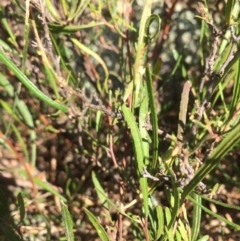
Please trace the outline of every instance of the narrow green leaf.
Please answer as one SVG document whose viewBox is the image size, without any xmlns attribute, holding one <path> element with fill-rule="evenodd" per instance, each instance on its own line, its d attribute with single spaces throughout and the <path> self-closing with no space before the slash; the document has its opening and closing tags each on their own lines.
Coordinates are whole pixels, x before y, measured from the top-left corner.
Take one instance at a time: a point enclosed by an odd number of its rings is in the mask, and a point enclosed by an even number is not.
<svg viewBox="0 0 240 241">
<path fill-rule="evenodd" d="M 200 206 L 200 208 L 210 215 L 221 221 L 222 221 L 228 225 L 238 230 L 240 230 L 240 225 L 237 224 L 232 222 L 225 218 L 220 215 L 217 214 L 213 212 L 204 206 L 199 203 L 195 202 L 195 200 L 189 196 L 188 195 L 188 199 L 195 204 Z"/>
<path fill-rule="evenodd" d="M 226 59 L 228 56 L 230 48 L 232 44 L 232 41 L 230 41 L 231 37 L 231 31 L 229 30 L 227 30 L 224 36 L 218 49 L 218 54 L 221 55 L 222 55 L 221 58 L 216 59 L 215 66 L 215 71 L 217 71 L 220 67 L 221 62 L 223 64 L 224 62 L 222 60 Z"/>
<path fill-rule="evenodd" d="M 227 21 L 228 24 L 232 23 L 231 22 L 231 14 L 234 3 L 234 0 L 229 0 L 226 2 L 225 13 L 225 17 Z"/>
<path fill-rule="evenodd" d="M 178 221 L 178 229 L 181 236 L 181 240 L 186 241 L 190 240 L 188 239 L 188 235 L 185 227 L 181 219 Z"/>
<path fill-rule="evenodd" d="M 141 175 L 144 165 L 144 156 L 143 145 L 141 137 L 139 130 L 135 121 L 132 113 L 129 108 L 127 108 L 125 104 L 122 107 L 122 112 L 123 110 L 124 117 L 127 123 L 130 128 L 131 133 L 133 140 L 135 155 L 137 163 L 139 174 Z M 140 178 L 140 183 L 143 196 L 144 207 L 145 211 L 145 215 L 148 215 L 149 210 L 148 209 L 148 189 L 147 182 L 146 178 Z"/>
<path fill-rule="evenodd" d="M 95 27 L 99 26 L 104 25 L 104 22 L 100 22 L 92 21 L 85 25 L 70 25 L 72 24 L 64 25 L 59 25 L 52 23 L 49 24 L 49 29 L 50 29 L 52 33 L 57 33 L 61 32 L 61 34 L 67 34 L 74 33 L 82 29 L 86 29 Z"/>
<path fill-rule="evenodd" d="M 4 13 L 3 7 L 0 7 L 0 19 L 2 28 L 4 28 L 7 32 L 9 35 L 10 39 L 9 39 L 12 44 L 17 48 L 18 48 L 18 45 L 16 39 L 16 35 L 12 30 L 12 29 L 8 23 L 8 21 L 6 21 L 11 19 L 7 19 Z"/>
<path fill-rule="evenodd" d="M 56 72 L 53 71 L 52 67 L 49 67 L 48 64 L 45 63 L 44 66 L 44 74 L 47 81 L 48 86 L 52 89 L 56 97 L 56 99 L 60 99 L 61 97 L 59 93 L 57 81 L 56 83 Z"/>
<path fill-rule="evenodd" d="M 194 204 L 193 207 L 192 221 L 191 232 L 191 240 L 194 241 L 197 239 L 199 233 L 201 221 L 201 207 L 198 205 Z M 193 198 L 197 203 L 201 204 L 201 196 L 195 193 L 193 193 Z"/>
<path fill-rule="evenodd" d="M 172 228 L 178 214 L 180 206 L 179 191 L 179 190 L 176 185 L 175 175 L 166 162 L 165 163 L 165 168 L 166 168 L 168 173 L 169 173 L 171 177 L 171 181 L 173 190 L 173 194 L 171 194 L 171 197 L 174 203 L 172 204 L 174 205 L 172 211 L 171 215 L 171 219 L 170 222 L 167 223 L 168 227 L 168 229 Z"/>
<path fill-rule="evenodd" d="M 0 99 L 0 103 L 2 107 L 2 109 L 4 109 L 7 114 L 8 112 L 9 116 L 11 116 L 15 120 L 19 122 L 21 122 L 21 120 L 18 116 L 18 115 L 14 113 L 12 108 L 12 104 L 11 104 L 8 102 L 1 100 Z M 10 124 L 12 124 L 11 122 Z"/>
<path fill-rule="evenodd" d="M 220 201 L 215 200 L 211 198 L 209 198 L 206 196 L 202 196 L 203 199 L 208 200 L 208 201 L 220 206 L 227 208 L 228 208 L 240 211 L 240 206 L 238 206 L 230 204 L 224 203 Z"/>
<path fill-rule="evenodd" d="M 55 108 L 64 112 L 68 112 L 68 108 L 66 106 L 62 105 L 55 101 L 54 101 L 47 96 L 36 87 L 23 73 L 12 61 L 8 59 L 4 52 L 1 49 L 0 51 L 0 62 L 2 62 L 9 70 L 13 71 L 16 76 L 23 84 L 23 85 L 37 97 L 49 105 Z"/>
<path fill-rule="evenodd" d="M 96 116 L 96 131 L 98 132 L 100 130 L 102 118 L 103 114 L 102 111 L 97 111 Z"/>
<path fill-rule="evenodd" d="M 149 214 L 148 198 L 148 188 L 147 179 L 142 177 L 141 179 L 140 177 L 140 183 L 143 199 L 143 203 L 145 214 L 145 216 L 148 216 Z"/>
<path fill-rule="evenodd" d="M 65 0 L 61 0 L 61 4 L 63 11 L 66 17 L 67 16 L 69 15 L 69 9 L 68 2 Z M 73 1 L 71 2 L 75 2 L 77 1 Z"/>
<path fill-rule="evenodd" d="M 52 2 L 49 0 L 44 1 L 46 2 L 46 7 L 50 14 L 51 14 L 51 18 L 52 16 L 56 21 L 60 22 L 60 16 L 55 7 L 53 3 L 54 2 Z"/>
<path fill-rule="evenodd" d="M 70 11 L 70 15 L 68 17 L 68 22 L 72 22 L 70 21 L 75 18 L 80 17 L 90 2 L 92 0 L 87 0 L 83 1 L 80 1 L 80 4 L 79 1 L 73 1 L 72 2 Z M 72 3 L 74 2 L 74 4 Z"/>
<path fill-rule="evenodd" d="M 29 127 L 31 142 L 31 163 L 34 167 L 35 166 L 36 154 L 36 134 L 34 128 L 34 123 L 31 115 L 26 105 L 23 101 L 19 99 L 11 83 L 0 73 L 0 83 L 4 88 L 4 90 L 8 93 L 10 97 L 14 98 L 14 106 L 16 106 L 19 111 L 15 114 L 14 112 L 15 108 L 11 105 L 9 103 L 5 102 L 1 99 L 0 102 L 4 109 L 8 112 L 10 116 L 19 122 L 22 122 L 22 118 L 25 122 L 25 124 Z M 29 162 L 29 153 L 27 150 L 26 143 L 23 139 L 22 135 L 20 134 L 18 129 L 14 126 L 12 121 L 11 121 L 7 123 L 7 129 L 5 133 L 6 137 L 9 133 L 8 130 L 13 129 L 22 147 L 22 149 L 24 153 L 26 161 Z M 19 113 L 21 114 L 21 118 L 19 118 Z"/>
<path fill-rule="evenodd" d="M 137 124 L 131 111 L 125 104 L 123 104 L 122 109 L 124 117 L 130 129 L 133 140 L 134 149 L 139 173 L 142 173 L 144 165 L 144 157 L 142 143 L 141 137 Z"/>
<path fill-rule="evenodd" d="M 168 230 L 166 226 L 165 228 L 165 230 L 166 236 L 168 241 L 174 241 L 174 237 L 173 230 L 172 229 Z M 165 238 L 164 240 L 166 240 Z"/>
<path fill-rule="evenodd" d="M 146 36 L 145 40 L 146 39 L 147 39 L 146 44 L 150 43 L 152 43 L 150 42 L 155 43 L 159 35 L 161 25 L 161 21 L 160 17 L 156 14 L 153 14 L 149 16 L 146 22 L 145 30 Z M 155 30 L 154 34 L 150 33 L 150 29 L 151 25 L 153 22 L 156 23 L 154 28 Z"/>
<path fill-rule="evenodd" d="M 105 210 L 109 210 L 108 203 L 106 199 L 107 195 L 106 195 L 104 190 L 99 182 L 99 181 L 94 171 L 92 173 L 92 180 L 98 196 L 100 200 L 102 205 L 107 209 Z"/>
<path fill-rule="evenodd" d="M 230 24 L 233 24 L 237 22 L 239 18 L 240 6 L 240 2 L 238 1 L 234 1 L 236 2 L 235 3 L 231 12 L 231 17 L 230 22 L 231 20 Z M 234 2 L 233 0 L 230 0 L 230 2 L 232 1 Z"/>
<path fill-rule="evenodd" d="M 20 211 L 20 219 L 22 223 L 25 217 L 25 209 L 24 202 L 21 192 L 17 195 L 19 209 Z"/>
<path fill-rule="evenodd" d="M 152 138 L 153 142 L 152 147 L 153 145 L 153 161 L 152 165 L 151 165 L 153 169 L 156 168 L 157 163 L 158 159 L 158 147 L 159 143 L 158 134 L 158 121 L 156 108 L 154 96 L 154 92 L 152 82 L 152 78 L 149 66 L 147 66 L 146 69 L 146 80 L 148 92 L 150 106 L 151 116 L 151 120 L 153 137 Z"/>
<path fill-rule="evenodd" d="M 236 69 L 232 69 L 234 70 L 228 74 L 224 80 L 224 81 L 219 82 L 218 86 L 219 90 L 218 92 L 217 90 L 215 97 L 214 95 L 214 99 L 211 102 L 211 106 L 214 107 L 219 100 L 220 98 L 224 104 L 225 111 L 227 114 L 228 110 L 226 111 L 225 103 L 226 101 L 226 97 L 225 99 L 223 93 L 223 89 L 224 89 L 228 88 L 229 84 L 232 80 L 236 78 L 236 74 L 237 70 Z"/>
<path fill-rule="evenodd" d="M 73 224 L 73 222 L 71 216 L 67 207 L 64 203 L 62 199 L 60 202 L 61 206 L 62 219 L 63 221 L 65 233 L 67 241 L 74 241 Z"/>
<path fill-rule="evenodd" d="M 95 228 L 99 236 L 102 241 L 108 241 L 110 240 L 108 236 L 108 235 L 103 227 L 99 222 L 97 218 L 88 210 L 85 207 L 84 210 L 88 217 L 91 222 Z"/>
<path fill-rule="evenodd" d="M 175 236 L 175 240 L 178 241 L 183 241 L 180 233 L 179 230 L 176 230 Z"/>
<path fill-rule="evenodd" d="M 171 215 L 172 217 L 170 209 L 167 207 L 164 209 L 165 213 L 166 223 L 168 226 L 171 220 Z"/>
<path fill-rule="evenodd" d="M 171 71 L 169 75 L 170 76 L 174 76 L 174 75 L 179 68 L 181 68 L 182 64 L 181 65 L 183 56 L 178 53 L 176 49 L 173 49 L 172 51 L 174 59 L 176 60 L 176 62 Z"/>
<path fill-rule="evenodd" d="M 137 106 L 140 102 L 139 98 L 139 94 L 142 88 L 142 78 L 144 67 L 145 69 L 144 62 L 147 51 L 144 50 L 145 46 L 144 40 L 147 20 L 151 14 L 152 0 L 146 0 L 144 6 L 140 21 L 139 28 L 138 41 L 136 47 L 136 56 L 134 61 L 133 74 L 133 84 L 128 86 L 132 89 L 131 94 L 133 94 L 133 99 L 132 104 L 133 102 L 133 108 Z"/>
<path fill-rule="evenodd" d="M 179 211 L 180 205 L 179 194 L 178 189 L 177 189 L 175 184 L 172 181 L 173 185 L 173 187 L 174 193 L 173 191 L 174 196 L 173 199 L 174 197 L 173 201 L 174 199 L 174 204 L 171 216 L 171 219 L 168 225 L 168 229 L 170 229 L 173 225 L 174 224 Z"/>
<path fill-rule="evenodd" d="M 43 188 L 43 189 L 47 191 L 53 195 L 57 196 L 58 197 L 64 201 L 65 202 L 67 202 L 67 199 L 63 196 L 57 191 L 52 187 L 50 183 L 44 182 L 39 179 L 35 177 L 34 179 L 34 183 L 39 186 Z M 27 173 L 24 171 L 20 171 L 21 175 L 27 176 Z"/>
<path fill-rule="evenodd" d="M 153 67 L 152 73 L 154 77 L 158 77 L 158 75 L 160 71 L 162 65 L 162 61 L 161 58 L 158 58 L 155 63 Z"/>
<path fill-rule="evenodd" d="M 233 43 L 233 42 L 228 40 L 231 38 L 231 34 L 230 30 L 226 32 L 224 37 L 218 50 L 218 54 L 221 55 L 221 56 L 217 58 L 215 62 L 214 69 L 216 73 L 220 70 L 221 67 L 226 61 L 229 56 L 229 54 L 231 50 Z"/>
<path fill-rule="evenodd" d="M 163 233 L 164 231 L 164 217 L 163 210 L 161 206 L 159 206 L 156 208 L 157 216 L 157 224 L 158 224 L 156 232 L 156 240 L 158 240 Z"/>
<path fill-rule="evenodd" d="M 144 84 L 143 89 L 143 96 L 144 94 L 142 101 L 140 105 L 139 112 L 139 129 L 141 137 L 143 149 L 144 159 L 145 166 L 148 166 L 149 162 L 149 146 L 151 142 L 148 132 L 146 128 L 146 123 L 148 123 L 148 118 L 149 112 L 148 107 L 149 109 L 149 100 L 148 95 L 147 88 Z"/>
<path fill-rule="evenodd" d="M 7 79 L 5 75 L 3 75 L 0 71 L 0 84 L 4 89 L 4 91 L 8 93 L 9 96 L 14 97 L 15 91 L 14 92 L 14 87 L 12 85 Z"/>
<path fill-rule="evenodd" d="M 239 104 L 240 100 L 240 58 L 236 64 L 236 74 L 234 80 L 233 94 L 231 103 L 230 108 L 229 119 L 232 118 L 232 117 L 237 109 L 237 105 Z"/>
<path fill-rule="evenodd" d="M 217 80 L 215 86 L 218 87 L 218 84 L 222 82 L 225 78 L 228 78 L 229 72 L 235 64 L 235 62 L 236 64 L 238 60 L 239 62 L 240 56 L 240 51 L 237 51 L 234 56 L 233 58 L 226 67 L 224 73 L 222 77 Z"/>
</svg>

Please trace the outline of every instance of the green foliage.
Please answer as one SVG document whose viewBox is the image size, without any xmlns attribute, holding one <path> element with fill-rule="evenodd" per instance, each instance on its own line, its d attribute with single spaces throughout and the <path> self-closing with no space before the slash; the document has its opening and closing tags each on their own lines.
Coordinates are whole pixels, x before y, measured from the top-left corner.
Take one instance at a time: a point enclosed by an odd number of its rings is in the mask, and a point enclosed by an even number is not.
<svg viewBox="0 0 240 241">
<path fill-rule="evenodd" d="M 52 240 L 51 225 L 57 225 L 57 239 L 76 240 L 93 240 L 97 236 L 102 240 L 168 240 L 201 241 L 208 240 L 212 233 L 204 233 L 200 226 L 209 216 L 225 223 L 229 230 L 240 230 L 237 220 L 230 220 L 208 208 L 207 202 L 238 211 L 240 207 L 215 200 L 217 192 L 213 187 L 218 182 L 224 182 L 217 176 L 219 165 L 226 166 L 223 175 L 231 168 L 234 185 L 239 188 L 236 178 L 240 172 L 238 165 L 227 159 L 238 155 L 240 135 L 240 100 L 239 1 L 227 1 L 212 14 L 211 1 L 198 4 L 199 16 L 188 21 L 181 19 L 184 26 L 196 20 L 196 26 L 201 31 L 199 36 L 192 30 L 188 30 L 195 42 L 195 50 L 191 52 L 191 46 L 177 43 L 182 36 L 173 28 L 175 15 L 181 17 L 174 4 L 167 12 L 161 8 L 163 19 L 155 11 L 155 1 L 147 0 L 139 12 L 136 2 L 120 1 L 30 1 L 16 1 L 8 3 L 16 12 L 8 13 L 0 3 L 0 12 L 3 34 L 0 44 L 0 61 L 2 69 L 0 75 L 1 99 L 1 123 L 0 141 L 2 149 L 12 155 L 8 163 L 9 167 L 1 166 L 15 180 L 13 194 L 9 199 L 17 197 L 19 210 L 10 211 L 8 199 L 0 191 L 0 237 L 9 240 L 38 239 L 37 234 L 23 234 L 19 231 L 22 223 L 32 227 L 38 220 L 46 230 L 46 240 Z M 190 51 L 191 61 L 187 62 L 185 52 Z M 14 29 L 15 25 L 21 25 L 20 35 Z M 17 163 L 16 167 L 11 165 L 12 159 Z M 162 130 L 164 123 L 169 133 Z M 177 44 L 170 43 L 173 36 Z M 24 210 L 36 210 L 29 214 Z"/>
<path fill-rule="evenodd" d="M 73 221 L 72 221 L 70 213 L 67 207 L 64 203 L 65 202 L 61 201 L 62 217 L 62 218 L 64 225 L 65 234 L 67 241 L 74 241 L 73 225 Z"/>
<path fill-rule="evenodd" d="M 22 72 L 20 69 L 18 69 L 16 65 L 10 60 L 7 57 L 3 51 L 0 51 L 0 61 L 4 64 L 12 71 L 13 71 L 16 76 L 34 95 L 44 102 L 45 102 L 49 105 L 54 107 L 62 111 L 67 111 L 67 108 L 52 100 L 38 89 Z"/>
</svg>

